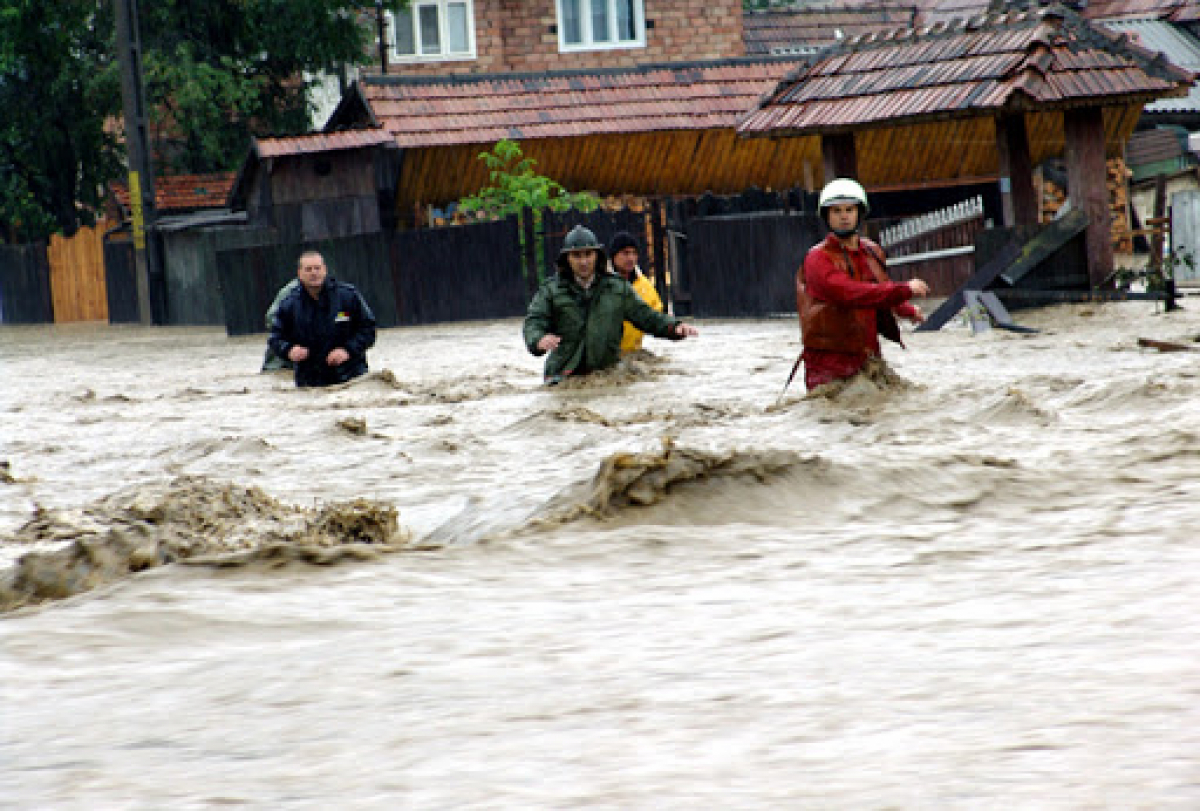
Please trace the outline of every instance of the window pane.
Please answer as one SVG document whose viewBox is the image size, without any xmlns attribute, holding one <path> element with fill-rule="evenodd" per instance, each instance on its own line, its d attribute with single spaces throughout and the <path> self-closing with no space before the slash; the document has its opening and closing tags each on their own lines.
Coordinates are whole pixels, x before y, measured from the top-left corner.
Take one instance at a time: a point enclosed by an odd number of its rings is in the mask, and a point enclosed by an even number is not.
<svg viewBox="0 0 1200 811">
<path fill-rule="evenodd" d="M 631 41 L 636 40 L 638 35 L 635 17 L 634 0 L 616 0 L 617 39 L 621 41 Z"/>
<path fill-rule="evenodd" d="M 609 30 L 609 19 L 608 0 L 591 0 L 591 16 L 592 38 L 593 42 L 609 42 L 611 38 Z"/>
<path fill-rule="evenodd" d="M 427 5 L 418 7 L 421 43 L 421 53 L 425 55 L 436 55 L 441 53 L 441 49 L 437 7 Z"/>
<path fill-rule="evenodd" d="M 411 11 L 406 9 L 393 16 L 394 32 L 397 54 L 402 55 L 415 55 L 415 49 L 413 19 Z"/>
<path fill-rule="evenodd" d="M 447 7 L 447 30 L 448 44 L 447 51 L 451 53 L 469 53 L 469 45 L 468 20 L 467 7 L 465 3 L 449 3 Z"/>
<path fill-rule="evenodd" d="M 581 13 L 580 5 L 584 0 L 561 0 L 562 18 L 561 23 L 564 42 L 568 44 L 580 44 L 582 40 Z"/>
</svg>

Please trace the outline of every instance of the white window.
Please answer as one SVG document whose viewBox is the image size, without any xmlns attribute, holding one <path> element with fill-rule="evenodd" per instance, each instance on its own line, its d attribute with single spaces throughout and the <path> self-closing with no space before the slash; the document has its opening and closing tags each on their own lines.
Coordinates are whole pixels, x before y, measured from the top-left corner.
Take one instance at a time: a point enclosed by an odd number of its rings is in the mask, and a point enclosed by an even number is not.
<svg viewBox="0 0 1200 811">
<path fill-rule="evenodd" d="M 596 50 L 645 46 L 645 24 L 643 0 L 556 0 L 557 4 L 560 51 L 585 50 Z"/>
<path fill-rule="evenodd" d="M 387 34 L 392 58 L 399 62 L 410 61 L 430 61 L 475 58 L 474 14 L 472 0 L 412 0 L 407 8 L 393 15 L 389 13 Z"/>
</svg>

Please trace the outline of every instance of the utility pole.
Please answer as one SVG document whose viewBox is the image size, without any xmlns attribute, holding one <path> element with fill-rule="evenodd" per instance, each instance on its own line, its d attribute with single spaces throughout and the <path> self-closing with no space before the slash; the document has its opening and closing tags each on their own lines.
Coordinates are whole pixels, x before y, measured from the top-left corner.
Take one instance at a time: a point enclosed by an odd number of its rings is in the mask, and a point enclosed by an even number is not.
<svg viewBox="0 0 1200 811">
<path fill-rule="evenodd" d="M 376 15 L 378 34 L 378 47 L 382 74 L 388 74 L 388 64 L 386 34 L 386 20 L 383 7 L 383 0 L 376 0 Z"/>
<path fill-rule="evenodd" d="M 128 167 L 128 182 L 135 254 L 135 275 L 139 320 L 144 325 L 153 324 L 153 310 L 151 302 L 150 279 L 160 277 L 161 269 L 153 238 L 147 243 L 147 233 L 153 234 L 156 219 L 154 177 L 148 150 L 148 132 L 144 89 L 142 78 L 142 55 L 138 25 L 137 0 L 115 0 L 117 48 L 121 68 L 124 122 Z"/>
</svg>

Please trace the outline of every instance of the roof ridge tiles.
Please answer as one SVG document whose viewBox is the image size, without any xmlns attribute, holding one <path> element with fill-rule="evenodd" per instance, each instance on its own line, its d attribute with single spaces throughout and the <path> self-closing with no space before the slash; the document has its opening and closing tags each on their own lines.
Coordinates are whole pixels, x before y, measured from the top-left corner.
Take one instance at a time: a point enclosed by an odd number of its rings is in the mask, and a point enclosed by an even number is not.
<svg viewBox="0 0 1200 811">
<path fill-rule="evenodd" d="M 497 82 L 520 82 L 588 77 L 619 76 L 633 76 L 661 71 L 702 70 L 795 62 L 797 58 L 793 55 L 756 54 L 747 56 L 708 60 L 696 60 L 684 62 L 668 62 L 598 68 L 561 69 L 551 71 L 462 74 L 443 74 L 419 76 L 364 74 L 359 81 L 364 85 L 376 88 L 394 86 L 460 85 L 483 84 Z"/>
</svg>

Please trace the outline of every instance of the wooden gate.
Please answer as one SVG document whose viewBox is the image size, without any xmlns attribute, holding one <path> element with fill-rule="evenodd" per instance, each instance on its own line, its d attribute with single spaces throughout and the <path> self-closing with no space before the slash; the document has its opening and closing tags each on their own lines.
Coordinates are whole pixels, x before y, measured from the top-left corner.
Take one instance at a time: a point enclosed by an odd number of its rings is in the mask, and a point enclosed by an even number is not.
<svg viewBox="0 0 1200 811">
<path fill-rule="evenodd" d="M 103 235 L 109 226 L 106 220 L 102 219 L 94 226 L 81 228 L 71 239 L 57 234 L 51 237 L 47 253 L 50 270 L 50 282 L 55 322 L 60 323 L 86 321 L 107 321 L 109 317 L 107 288 L 105 271 Z"/>
</svg>

